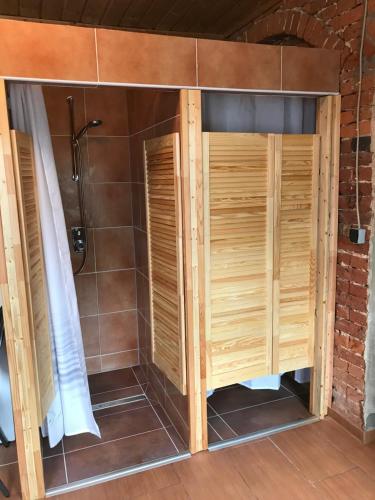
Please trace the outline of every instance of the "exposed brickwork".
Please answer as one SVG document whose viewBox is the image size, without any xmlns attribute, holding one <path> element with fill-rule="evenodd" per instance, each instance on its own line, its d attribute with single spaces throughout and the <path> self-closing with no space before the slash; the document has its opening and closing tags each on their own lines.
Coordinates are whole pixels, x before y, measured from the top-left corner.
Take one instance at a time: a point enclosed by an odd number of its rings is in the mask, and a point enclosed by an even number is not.
<svg viewBox="0 0 375 500">
<path fill-rule="evenodd" d="M 356 222 L 355 201 L 355 147 L 356 125 L 355 120 L 357 93 L 360 38 L 364 8 L 362 0 L 284 0 L 276 12 L 258 19 L 254 24 L 241 35 L 248 42 L 263 42 L 283 43 L 284 36 L 287 44 L 294 39 L 300 39 L 302 44 L 308 44 L 313 47 L 336 49 L 341 51 L 341 65 L 340 86 L 342 97 L 341 128 L 341 151 L 339 193 L 339 225 L 334 363 L 333 398 L 332 407 L 341 415 L 357 427 L 363 427 L 364 372 L 365 364 L 363 356 L 367 325 L 368 285 L 368 264 L 369 244 L 357 246 L 350 243 L 346 234 L 351 224 Z M 371 128 L 375 81 L 375 0 L 369 0 L 367 30 L 364 51 L 365 60 L 361 99 L 360 122 L 361 145 L 359 178 L 360 182 L 360 210 L 362 222 L 367 229 L 367 240 L 369 240 L 372 217 L 372 177 Z"/>
</svg>

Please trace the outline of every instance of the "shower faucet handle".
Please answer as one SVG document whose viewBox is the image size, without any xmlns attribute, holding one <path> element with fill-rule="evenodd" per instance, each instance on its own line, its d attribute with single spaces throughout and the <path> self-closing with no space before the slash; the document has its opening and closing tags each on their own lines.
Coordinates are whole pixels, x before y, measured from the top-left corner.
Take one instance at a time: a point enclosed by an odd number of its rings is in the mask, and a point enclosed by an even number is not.
<svg viewBox="0 0 375 500">
<path fill-rule="evenodd" d="M 87 240 L 86 239 L 86 232 L 84 227 L 72 227 L 71 230 L 72 231 L 72 235 L 73 249 L 75 253 L 84 253 L 86 249 Z"/>
</svg>

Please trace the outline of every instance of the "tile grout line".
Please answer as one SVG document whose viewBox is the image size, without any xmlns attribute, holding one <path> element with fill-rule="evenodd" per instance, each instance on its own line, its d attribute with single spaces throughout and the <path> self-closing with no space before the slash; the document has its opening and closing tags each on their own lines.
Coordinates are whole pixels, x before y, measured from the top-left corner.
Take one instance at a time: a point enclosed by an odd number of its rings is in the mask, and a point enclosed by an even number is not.
<svg viewBox="0 0 375 500">
<path fill-rule="evenodd" d="M 166 123 L 167 122 L 180 117 L 180 113 L 178 113 L 178 114 L 156 123 L 145 128 L 130 135 L 129 138 L 131 138 L 142 133 L 150 130 Z"/>
<path fill-rule="evenodd" d="M 209 424 L 211 423 L 207 420 L 208 425 L 215 433 L 219 438 L 221 441 L 225 441 L 224 440 L 217 430 L 211 425 L 213 424 Z"/>
<path fill-rule="evenodd" d="M 113 415 L 120 415 L 126 413 L 130 413 L 128 412 L 134 411 L 145 408 L 149 408 L 150 405 L 148 404 L 143 405 L 145 406 L 140 406 L 136 408 L 132 408 L 118 412 L 112 413 L 108 413 L 104 415 L 100 415 L 95 418 L 100 419 L 106 418 Z M 105 411 L 105 408 L 101 410 L 96 410 L 99 411 Z M 145 401 L 146 403 L 148 402 L 146 401 Z M 117 408 L 119 407 L 118 405 Z"/>
<path fill-rule="evenodd" d="M 117 391 L 125 389 L 128 389 L 139 386 L 140 385 L 138 381 L 136 382 L 138 383 L 130 386 L 122 386 L 118 388 L 114 389 L 111 389 L 107 391 L 103 391 L 96 393 L 91 394 L 91 396 L 93 396 L 100 395 Z M 116 370 L 112 370 L 110 371 L 114 371 Z M 132 367 L 129 368 L 132 369 Z"/>
<path fill-rule="evenodd" d="M 166 397 L 168 397 L 169 400 L 171 405 L 172 405 L 180 418 L 184 426 L 188 429 L 188 426 L 180 412 L 172 400 L 167 393 L 167 392 L 164 387 L 160 384 L 161 385 Z M 145 322 L 148 324 L 147 320 L 144 317 Z"/>
<path fill-rule="evenodd" d="M 97 34 L 97 28 L 94 28 L 94 32 L 95 48 L 96 67 L 97 73 L 97 80 L 98 84 L 100 82 L 99 69 L 98 51 Z"/>
<path fill-rule="evenodd" d="M 62 442 L 62 453 L 64 465 L 65 474 L 66 484 L 69 484 L 68 474 L 67 469 L 65 453 L 64 441 L 64 437 L 61 442 Z"/>
<path fill-rule="evenodd" d="M 229 429 L 230 431 L 234 433 L 235 436 L 239 436 L 238 435 L 232 428 L 224 419 L 221 415 L 216 412 L 216 410 L 208 402 L 207 400 L 207 404 L 222 421 Z M 207 420 L 208 422 L 208 419 Z"/>
<path fill-rule="evenodd" d="M 173 445 L 177 452 L 178 454 L 179 452 L 179 451 L 176 445 L 171 437 L 169 433 L 166 429 L 164 424 L 159 416 L 156 411 L 154 407 L 151 403 L 146 393 L 145 396 L 160 423 L 162 424 L 165 431 Z M 133 372 L 139 384 L 139 382 L 138 378 L 134 370 L 133 371 Z M 162 409 L 162 405 L 160 405 Z"/>
<path fill-rule="evenodd" d="M 198 54 L 198 40 L 196 37 L 195 42 L 195 54 L 196 78 L 196 85 L 198 88 L 199 84 L 199 71 Z"/>
<path fill-rule="evenodd" d="M 299 399 L 297 396 L 293 395 L 284 397 L 272 400 L 263 403 L 259 403 L 254 405 L 247 406 L 233 410 L 228 411 L 220 413 L 219 413 L 210 405 L 215 412 L 219 415 L 226 415 L 232 413 L 261 406 L 276 402 L 294 398 Z"/>
<path fill-rule="evenodd" d="M 85 450 L 100 446 L 102 446 L 119 441 L 142 435 L 161 430 L 164 428 L 160 427 L 158 428 L 150 429 L 150 430 L 134 434 L 128 436 L 124 436 L 119 438 L 113 439 L 107 441 L 94 444 L 79 448 L 68 451 L 65 452 L 65 455 L 73 454 L 74 453 Z M 136 411 L 138 409 L 136 409 L 132 411 Z"/>
<path fill-rule="evenodd" d="M 8 465 L 18 464 L 18 461 L 17 460 L 15 461 L 2 464 L 0 464 L 0 470 L 1 472 L 1 467 L 10 466 Z M 56 456 L 58 455 L 53 455 Z"/>
</svg>

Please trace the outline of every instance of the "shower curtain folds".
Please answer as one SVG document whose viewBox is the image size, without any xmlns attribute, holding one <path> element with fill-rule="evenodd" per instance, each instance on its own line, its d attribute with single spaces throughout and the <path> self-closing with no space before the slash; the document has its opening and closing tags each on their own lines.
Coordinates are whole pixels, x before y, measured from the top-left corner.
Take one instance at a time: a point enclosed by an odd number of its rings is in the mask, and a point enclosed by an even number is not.
<svg viewBox="0 0 375 500">
<path fill-rule="evenodd" d="M 73 435 L 88 432 L 101 436 L 93 415 L 88 384 L 77 301 L 62 204 L 44 100 L 41 87 L 36 85 L 13 83 L 9 85 L 12 123 L 13 127 L 32 136 L 34 149 L 37 184 L 40 207 L 40 214 L 48 298 L 49 319 L 56 394 L 43 426 L 43 433 L 48 434 L 50 447 L 55 447 L 64 435 Z"/>
</svg>

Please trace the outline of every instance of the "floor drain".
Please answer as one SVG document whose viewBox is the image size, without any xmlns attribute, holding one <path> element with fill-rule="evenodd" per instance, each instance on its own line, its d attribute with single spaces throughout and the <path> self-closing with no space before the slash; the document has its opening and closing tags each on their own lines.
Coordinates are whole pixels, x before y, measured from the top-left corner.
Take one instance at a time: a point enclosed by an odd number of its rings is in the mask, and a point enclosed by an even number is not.
<svg viewBox="0 0 375 500">
<path fill-rule="evenodd" d="M 100 403 L 99 403 L 92 405 L 93 412 L 97 411 L 114 407 L 128 404 L 141 401 L 145 401 L 146 402 L 147 400 L 145 395 L 134 395 L 136 396 L 132 396 Z"/>
</svg>

